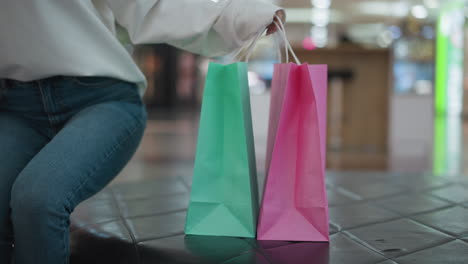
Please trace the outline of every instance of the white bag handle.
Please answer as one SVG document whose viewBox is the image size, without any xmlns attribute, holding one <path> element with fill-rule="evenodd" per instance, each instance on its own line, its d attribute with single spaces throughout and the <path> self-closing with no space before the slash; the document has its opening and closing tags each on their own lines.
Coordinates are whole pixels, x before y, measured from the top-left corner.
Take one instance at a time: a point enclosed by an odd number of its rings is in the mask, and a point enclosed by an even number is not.
<svg viewBox="0 0 468 264">
<path fill-rule="evenodd" d="M 300 65 L 301 63 L 294 51 L 288 39 L 287 38 L 285 30 L 284 25 L 280 17 L 276 16 L 277 20 L 278 21 L 274 21 L 275 26 L 276 25 L 280 38 L 281 38 L 281 36 L 285 46 L 286 59 L 286 63 L 289 63 L 289 52 L 292 54 L 296 62 L 296 64 Z M 280 56 L 280 60 L 281 62 L 281 58 Z"/>
<path fill-rule="evenodd" d="M 285 48 L 286 63 L 289 63 L 289 53 L 291 53 L 295 60 L 296 64 L 300 65 L 301 63 L 294 51 L 288 39 L 287 38 L 283 22 L 279 16 L 275 15 L 276 21 L 274 21 L 275 26 L 276 24 L 278 34 L 280 41 L 278 42 L 279 56 L 279 61 L 282 62 L 281 52 L 280 48 L 280 44 L 281 40 L 283 41 Z M 230 61 L 242 61 L 243 57 L 245 60 L 245 62 L 249 62 L 251 56 L 255 50 L 257 42 L 264 35 L 265 30 L 259 33 L 255 38 L 253 38 L 247 46 L 247 49 L 240 47 L 231 57 Z M 244 56 L 240 56 L 243 50 L 247 50 Z"/>
<path fill-rule="evenodd" d="M 245 62 L 248 62 L 255 49 L 256 45 L 258 41 L 263 35 L 265 31 L 261 31 L 256 37 L 251 40 L 246 49 L 244 47 L 240 47 L 231 57 L 230 61 L 242 61 L 243 57 L 245 60 Z M 240 56 L 241 52 L 243 51 L 246 50 L 246 52 L 244 56 Z"/>
</svg>

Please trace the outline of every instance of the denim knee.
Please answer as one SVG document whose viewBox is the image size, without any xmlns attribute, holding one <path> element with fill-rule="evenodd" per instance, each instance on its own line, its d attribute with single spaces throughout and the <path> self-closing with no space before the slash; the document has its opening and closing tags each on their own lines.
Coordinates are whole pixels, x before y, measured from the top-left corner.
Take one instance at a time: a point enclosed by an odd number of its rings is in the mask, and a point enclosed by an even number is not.
<svg viewBox="0 0 468 264">
<path fill-rule="evenodd" d="M 29 224 L 36 227 L 46 226 L 57 217 L 67 219 L 71 212 L 69 210 L 65 200 L 58 197 L 56 193 L 52 194 L 45 190 L 32 190 L 28 188 L 13 187 L 11 197 L 11 214 L 13 225 Z"/>
</svg>

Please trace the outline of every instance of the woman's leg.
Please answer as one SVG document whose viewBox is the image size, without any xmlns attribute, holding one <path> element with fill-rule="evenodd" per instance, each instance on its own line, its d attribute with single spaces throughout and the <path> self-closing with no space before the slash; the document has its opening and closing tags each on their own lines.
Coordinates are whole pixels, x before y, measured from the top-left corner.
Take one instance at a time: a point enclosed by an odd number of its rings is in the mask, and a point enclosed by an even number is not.
<svg viewBox="0 0 468 264">
<path fill-rule="evenodd" d="M 69 120 L 56 136 L 33 158 L 19 175 L 12 188 L 11 203 L 15 242 L 14 252 L 15 256 L 15 264 L 64 264 L 69 262 L 69 217 L 74 208 L 82 201 L 99 191 L 113 179 L 127 163 L 136 150 L 142 137 L 146 122 L 146 112 L 143 104 L 121 101 L 111 101 L 90 106 L 82 110 Z"/>
<path fill-rule="evenodd" d="M 15 116 L 10 113 L 0 111 L 0 263 L 9 264 L 11 259 L 13 235 L 10 217 L 10 196 L 13 183 L 18 175 L 28 163 L 48 141 L 48 138 L 42 134 L 25 119 Z"/>
</svg>

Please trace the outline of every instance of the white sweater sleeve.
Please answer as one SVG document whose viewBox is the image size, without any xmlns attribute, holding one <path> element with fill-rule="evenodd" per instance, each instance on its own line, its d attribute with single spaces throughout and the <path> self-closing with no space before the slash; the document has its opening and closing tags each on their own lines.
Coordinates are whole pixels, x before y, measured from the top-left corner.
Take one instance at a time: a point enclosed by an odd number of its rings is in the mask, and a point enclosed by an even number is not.
<svg viewBox="0 0 468 264">
<path fill-rule="evenodd" d="M 106 0 L 118 23 L 128 30 L 131 41 L 136 44 L 165 43 L 191 52 L 207 56 L 217 56 L 226 54 L 244 45 L 249 40 L 265 29 L 273 20 L 275 12 L 281 9 L 273 4 L 256 0 Z"/>
</svg>

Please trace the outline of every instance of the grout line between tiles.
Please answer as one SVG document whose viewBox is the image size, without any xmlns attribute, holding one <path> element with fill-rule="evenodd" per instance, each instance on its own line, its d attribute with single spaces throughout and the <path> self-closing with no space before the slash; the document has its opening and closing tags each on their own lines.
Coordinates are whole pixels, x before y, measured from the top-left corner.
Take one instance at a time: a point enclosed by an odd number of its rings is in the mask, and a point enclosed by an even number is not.
<svg viewBox="0 0 468 264">
<path fill-rule="evenodd" d="M 427 193 L 427 195 L 449 203 L 451 203 L 455 205 L 457 205 L 464 206 L 462 205 L 468 201 L 456 202 L 440 196 L 438 196 L 435 194 L 431 193 Z"/>
<path fill-rule="evenodd" d="M 330 223 L 334 225 L 339 231 L 344 231 L 351 230 L 362 227 L 389 222 L 401 219 L 407 219 L 414 220 L 409 217 L 416 216 L 421 214 L 425 214 L 442 210 L 453 207 L 453 205 L 449 205 L 439 208 L 434 209 L 427 211 L 410 214 L 402 214 L 397 211 L 392 210 L 386 207 L 382 208 L 383 207 L 379 207 L 377 203 L 369 202 L 365 203 L 371 207 L 376 208 L 386 211 L 387 211 L 396 215 L 397 216 L 393 217 L 379 221 L 377 221 L 360 225 L 355 226 L 346 228 L 342 228 L 337 224 L 330 220 Z M 446 234 L 448 233 L 444 232 L 442 232 Z M 420 221 L 415 221 L 416 222 L 420 223 L 418 222 Z M 453 235 L 447 234 L 451 236 Z"/>
<path fill-rule="evenodd" d="M 386 205 L 382 205 L 382 207 L 389 211 L 399 215 L 401 217 L 409 218 L 410 217 L 418 215 L 426 214 L 436 212 L 442 210 L 448 209 L 454 207 L 453 203 L 448 205 L 445 205 L 441 207 L 438 207 L 433 209 L 420 212 L 405 214 L 403 214 L 399 212 L 398 211 L 385 206 Z"/>
<path fill-rule="evenodd" d="M 181 195 L 189 193 L 185 191 L 182 192 L 178 192 L 162 194 L 158 194 L 141 197 L 133 198 L 125 198 L 127 197 L 120 198 L 116 197 L 116 200 L 118 203 L 122 201 L 131 201 L 146 200 L 161 197 L 165 197 Z"/>
<path fill-rule="evenodd" d="M 396 262 L 396 261 L 392 259 L 388 259 L 377 263 L 374 264 L 382 264 L 388 261 L 391 261 L 392 263 L 393 264 L 400 264 Z"/>
<path fill-rule="evenodd" d="M 448 183 L 442 183 L 441 185 L 433 186 L 426 186 L 421 188 L 417 188 L 413 189 L 411 187 L 408 189 L 414 193 L 423 193 L 436 190 L 441 189 L 448 187 L 449 187 L 452 185 L 454 185 L 454 183 L 450 182 Z M 403 184 L 398 183 L 396 184 L 400 187 L 405 187 L 405 185 Z M 406 188 L 408 188 L 407 186 Z"/>
<path fill-rule="evenodd" d="M 340 226 L 332 221 L 333 220 L 329 220 L 329 225 L 332 225 L 334 229 L 335 228 L 338 232 L 340 230 Z"/>
<path fill-rule="evenodd" d="M 173 234 L 164 236 L 155 237 L 143 239 L 140 240 L 135 242 L 135 244 L 138 244 L 154 240 L 156 240 L 168 238 L 182 235 L 185 235 L 184 231 L 180 232 L 174 233 Z"/>
<path fill-rule="evenodd" d="M 121 216 L 125 219 L 136 219 L 148 217 L 154 217 L 152 216 L 158 217 L 166 215 L 178 213 L 187 211 L 187 208 L 183 208 L 185 209 L 180 209 L 167 211 L 159 213 L 153 214 L 148 214 L 132 216 Z"/>
<path fill-rule="evenodd" d="M 395 187 L 397 187 L 403 190 L 394 193 L 385 195 L 383 196 L 371 197 L 365 198 L 357 194 L 338 184 L 331 184 L 330 187 L 336 191 L 338 191 L 338 190 L 343 194 L 354 197 L 358 200 L 364 201 L 368 201 L 377 199 L 378 200 L 385 199 L 403 194 L 406 195 L 409 193 L 412 194 L 426 194 L 426 196 L 429 191 L 437 190 L 438 189 L 442 189 L 451 185 L 453 185 L 449 183 L 439 186 L 426 187 L 421 189 L 412 189 L 400 184 L 391 184 Z"/>
<path fill-rule="evenodd" d="M 435 190 L 446 188 L 454 184 L 448 182 L 438 186 L 433 186 L 417 190 L 409 194 L 416 194 L 425 197 L 435 199 L 446 202 L 448 204 L 442 207 L 422 212 L 407 214 L 403 214 L 385 207 L 385 210 L 395 213 L 398 217 L 370 224 L 343 229 L 332 221 L 329 222 L 338 228 L 338 232 L 343 234 L 359 244 L 366 247 L 384 257 L 388 260 L 394 260 L 384 255 L 379 251 L 364 241 L 353 235 L 346 230 L 382 223 L 394 221 L 400 219 L 406 219 L 441 233 L 448 236 L 443 242 L 436 245 L 433 245 L 429 248 L 444 244 L 455 240 L 454 235 L 425 224 L 413 219 L 414 216 L 435 212 L 456 206 L 460 206 L 464 208 L 468 208 L 468 204 L 464 203 L 457 203 L 432 194 L 431 192 Z M 386 196 L 374 198 L 364 198 L 338 185 L 334 184 L 330 187 L 341 193 L 355 198 L 359 197 L 357 201 L 352 201 L 347 204 L 354 204 L 369 203 L 370 206 L 376 206 L 379 201 L 391 198 L 405 193 L 405 191 Z M 459 240 L 468 244 L 467 241 L 462 240 L 464 234 L 458 236 Z M 420 250 L 414 250 L 416 251 L 409 252 L 402 255 L 403 256 L 419 251 Z M 427 249 L 428 247 L 420 249 L 421 250 Z M 405 187 L 399 185 L 397 187 Z"/>
<path fill-rule="evenodd" d="M 101 222 L 97 222 L 82 224 L 76 225 L 74 226 L 78 229 L 82 229 L 86 227 L 97 225 L 102 225 L 114 222 L 121 220 L 121 219 L 118 215 L 115 219 L 103 221 Z M 72 231 L 70 232 L 75 232 L 76 230 Z"/>
<path fill-rule="evenodd" d="M 247 243 L 254 247 L 256 249 L 258 249 L 258 251 L 263 253 L 262 248 L 258 247 L 259 246 L 255 243 L 251 243 L 250 241 L 247 241 Z M 285 242 L 289 242 L 290 244 L 285 245 L 281 245 L 268 248 L 267 247 L 267 251 L 269 249 L 274 249 L 279 248 L 284 246 L 288 246 L 294 243 L 295 242 L 287 241 L 282 241 Z M 256 239 L 258 238 L 255 238 L 255 241 L 260 241 Z"/>
<path fill-rule="evenodd" d="M 458 239 L 462 239 L 468 235 L 468 232 L 466 232 L 459 234 L 452 233 L 434 226 L 431 225 L 420 221 L 416 219 L 409 217 L 408 218 L 408 219 L 413 221 L 421 225 L 429 227 L 435 230 L 450 236 L 455 238 Z M 413 215 L 412 217 L 414 217 Z"/>
<path fill-rule="evenodd" d="M 189 186 L 189 184 L 185 182 L 185 180 L 181 177 L 183 176 L 178 176 L 177 179 L 178 177 L 178 181 L 179 179 L 187 190 L 188 191 L 190 192 L 191 188 L 191 186 Z"/>
<path fill-rule="evenodd" d="M 274 264 L 275 262 L 271 259 L 270 259 L 269 255 L 265 254 L 264 249 L 259 247 L 258 246 L 256 243 L 251 243 L 250 239 L 245 241 L 252 246 L 256 252 L 260 253 L 270 264 Z M 272 247 L 265 249 L 266 250 L 273 249 L 277 249 L 283 247 L 290 246 L 291 244 L 300 243 L 302 242 L 297 242 L 287 241 L 285 242 L 290 242 L 289 244 Z M 329 244 L 330 246 L 330 242 L 326 242 Z M 255 239 L 255 241 L 259 241 L 257 240 Z"/>
<path fill-rule="evenodd" d="M 414 219 L 410 217 L 418 216 L 416 215 L 409 215 L 411 216 L 404 217 L 404 218 L 409 220 L 418 224 L 435 230 L 439 232 L 454 238 L 459 238 L 458 235 L 450 233 L 444 230 L 440 229 L 436 227 L 431 226 L 415 219 Z M 447 209 L 446 207 L 445 209 Z"/>
<path fill-rule="evenodd" d="M 263 253 L 263 250 L 255 246 L 254 245 L 254 250 L 264 257 L 268 262 L 268 263 L 273 264 L 274 264 L 274 263 L 267 254 L 266 255 L 264 251 Z M 276 246 L 275 248 L 277 248 Z"/>
<path fill-rule="evenodd" d="M 394 261 L 395 258 L 397 258 L 412 254 L 417 252 L 435 247 L 449 243 L 456 240 L 458 239 L 451 237 L 453 238 L 446 239 L 441 242 L 431 244 L 423 248 L 419 248 L 394 257 L 389 257 L 385 255 L 379 249 L 375 248 L 369 244 L 358 237 L 346 231 L 345 232 L 341 232 L 350 239 L 375 252 L 384 257 L 388 260 L 390 260 Z"/>
<path fill-rule="evenodd" d="M 426 214 L 433 213 L 435 212 L 444 210 L 452 208 L 457 206 L 457 204 L 452 204 L 454 203 L 441 207 L 440 207 L 426 211 L 425 211 L 414 213 L 408 214 L 404 216 L 410 217 L 408 216 L 411 216 L 412 217 Z"/>
<path fill-rule="evenodd" d="M 423 248 L 421 248 L 414 250 L 410 252 L 407 252 L 401 255 L 395 256 L 396 257 L 392 258 L 393 261 L 393 259 L 403 257 L 412 254 L 425 250 L 433 248 L 447 244 L 454 241 L 459 240 L 454 238 L 455 239 L 449 239 L 442 241 L 444 242 L 430 244 L 430 245 Z"/>
<path fill-rule="evenodd" d="M 254 251 L 249 251 L 243 252 L 243 253 L 239 255 L 223 261 L 221 262 L 220 263 L 220 264 L 224 264 L 232 260 L 246 255 L 250 253 L 259 253 L 255 251 L 255 248 Z M 274 264 L 272 263 L 271 263 L 267 258 L 268 264 Z"/>
<path fill-rule="evenodd" d="M 362 197 L 358 195 L 358 196 L 362 198 L 358 201 L 364 203 L 372 202 L 370 203 L 375 202 L 391 198 L 399 196 L 404 195 L 406 194 L 408 190 L 404 190 L 399 192 L 386 195 L 373 197 Z"/>
<path fill-rule="evenodd" d="M 448 238 L 442 243 L 437 244 L 437 245 L 426 247 L 427 248 L 435 247 L 435 246 L 444 244 L 454 240 L 455 240 L 459 239 L 444 231 L 439 231 L 439 230 L 427 225 L 414 220 L 406 216 L 400 215 L 402 214 L 396 213 L 401 217 L 392 221 L 400 220 L 401 219 L 405 219 L 415 223 L 423 226 L 427 228 L 432 229 L 446 235 L 450 237 L 451 238 Z M 351 229 L 351 231 L 356 228 L 351 228 L 346 230 L 342 230 L 341 233 L 347 236 L 354 241 L 380 254 L 380 255 L 384 254 L 377 249 L 376 249 L 369 244 L 358 237 L 349 232 Z M 414 251 L 408 252 L 402 255 L 396 256 L 399 257 L 404 256 L 425 249 L 424 247 L 423 249 L 419 249 Z M 387 258 L 389 257 L 383 256 Z"/>
<path fill-rule="evenodd" d="M 250 240 L 243 238 L 237 238 L 240 240 L 248 246 L 251 249 L 243 251 L 241 254 L 233 258 L 236 258 L 245 255 L 249 253 L 258 253 L 264 257 L 268 262 L 269 264 L 273 264 L 273 262 L 265 256 L 264 252 L 261 251 L 260 248 L 257 247 L 255 243 L 251 243 Z M 232 258 L 222 262 L 223 263 L 232 259 Z M 255 237 L 255 241 L 257 241 Z"/>
<path fill-rule="evenodd" d="M 346 231 L 345 231 L 341 233 L 343 234 L 343 235 L 352 241 L 374 252 L 383 257 L 387 260 L 392 260 L 386 256 L 380 251 L 369 244 L 363 240 L 356 236 Z"/>
<path fill-rule="evenodd" d="M 402 218 L 401 216 L 397 215 L 397 216 L 382 220 L 378 221 L 370 222 L 367 223 L 354 226 L 345 228 L 343 228 L 339 225 L 334 223 L 331 224 L 334 224 L 336 228 L 337 226 L 338 231 L 346 231 L 355 229 L 363 227 L 370 226 L 378 224 L 381 224 L 398 220 Z"/>
<path fill-rule="evenodd" d="M 119 204 L 118 205 L 117 199 L 114 193 L 114 189 L 110 189 L 112 198 L 114 202 L 114 205 L 117 206 L 118 212 L 119 210 L 119 215 L 120 219 L 127 230 L 132 240 L 136 256 L 137 260 L 137 264 L 139 264 L 141 263 L 141 259 L 140 254 L 136 241 L 136 239 L 126 220 L 122 215 L 122 211 Z"/>
<path fill-rule="evenodd" d="M 390 259 L 388 260 L 392 262 L 392 264 L 399 264 L 396 260 L 392 259 Z M 376 264 L 381 264 L 385 262 L 384 260 L 383 262 L 378 263 Z M 386 261 L 388 261 L 387 259 Z"/>
<path fill-rule="evenodd" d="M 339 193 L 354 199 L 357 201 L 362 201 L 363 199 L 362 197 L 340 186 L 337 186 L 337 188 L 335 190 Z"/>
<path fill-rule="evenodd" d="M 455 240 L 460 241 L 468 245 L 468 241 L 463 240 L 464 238 L 459 238 Z M 466 238 L 466 237 L 465 237 Z"/>
<path fill-rule="evenodd" d="M 461 239 L 468 239 L 468 232 L 464 232 L 460 234 L 458 238 Z"/>
<path fill-rule="evenodd" d="M 420 214 L 404 215 L 397 212 L 394 213 L 400 217 L 389 221 L 384 221 L 377 224 L 380 224 L 390 222 L 398 220 L 402 220 L 405 219 L 415 223 L 423 226 L 427 228 L 432 229 L 439 232 L 444 234 L 453 238 L 457 238 L 454 235 L 450 234 L 445 231 L 442 231 L 425 224 L 411 218 L 409 217 L 414 216 Z M 341 230 L 343 231 L 347 231 L 355 229 L 359 228 L 358 227 L 354 227 L 352 228 Z M 374 225 L 376 224 L 372 224 L 368 225 L 364 225 L 360 227 L 369 226 Z"/>
</svg>

